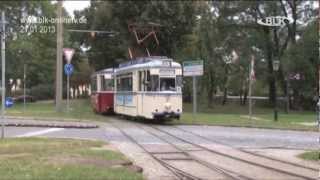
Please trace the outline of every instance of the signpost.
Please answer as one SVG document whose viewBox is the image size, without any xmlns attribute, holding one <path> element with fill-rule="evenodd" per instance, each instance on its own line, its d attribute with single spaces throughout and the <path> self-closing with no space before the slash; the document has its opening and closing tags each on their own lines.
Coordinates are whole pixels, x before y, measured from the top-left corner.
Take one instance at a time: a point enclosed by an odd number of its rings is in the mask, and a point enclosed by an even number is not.
<svg viewBox="0 0 320 180">
<path fill-rule="evenodd" d="M 72 64 L 71 63 L 72 58 L 74 54 L 74 49 L 68 48 L 64 48 L 63 50 L 65 58 L 66 58 L 67 64 L 65 64 L 64 69 L 65 74 L 67 77 L 67 112 L 69 112 L 69 103 L 70 105 L 69 101 L 70 85 L 70 77 L 74 70 L 74 68 Z"/>
<path fill-rule="evenodd" d="M 195 117 L 197 110 L 197 88 L 196 90 L 197 84 L 196 77 L 198 76 L 202 76 L 203 74 L 203 61 L 201 60 L 197 61 L 187 61 L 183 62 L 183 75 L 186 76 L 192 76 L 193 80 L 193 121 L 195 121 Z"/>
<path fill-rule="evenodd" d="M 7 97 L 5 100 L 5 107 L 8 108 L 12 107 L 14 103 L 13 99 L 11 97 Z"/>
<path fill-rule="evenodd" d="M 254 65 L 255 57 L 253 54 L 251 57 L 249 75 L 249 90 L 248 94 L 249 100 L 249 119 L 251 123 L 253 121 L 251 121 L 252 119 L 252 88 L 253 82 L 255 79 Z"/>
</svg>

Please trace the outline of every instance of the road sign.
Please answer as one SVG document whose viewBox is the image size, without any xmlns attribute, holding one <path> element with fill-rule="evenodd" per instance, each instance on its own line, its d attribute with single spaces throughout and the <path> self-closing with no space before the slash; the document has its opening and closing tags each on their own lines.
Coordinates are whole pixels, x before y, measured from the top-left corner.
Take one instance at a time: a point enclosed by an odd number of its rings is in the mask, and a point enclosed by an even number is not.
<svg viewBox="0 0 320 180">
<path fill-rule="evenodd" d="M 74 69 L 74 68 L 72 64 L 65 64 L 64 69 L 65 75 L 69 76 L 73 73 Z"/>
<path fill-rule="evenodd" d="M 199 61 L 187 61 L 183 62 L 183 76 L 192 76 L 193 78 L 193 120 L 194 122 L 196 118 L 197 106 L 197 88 L 196 76 L 202 76 L 203 74 L 203 61 L 201 60 L 197 60 Z"/>
<path fill-rule="evenodd" d="M 14 103 L 12 98 L 11 97 L 7 97 L 5 100 L 5 106 L 8 108 L 12 107 Z"/>
<path fill-rule="evenodd" d="M 73 50 L 75 49 L 67 48 L 63 48 L 63 52 L 65 57 L 68 64 L 70 64 L 75 51 Z"/>
<path fill-rule="evenodd" d="M 186 76 L 202 76 L 203 74 L 203 61 L 201 60 L 197 61 L 187 61 L 183 62 L 183 75 Z"/>
</svg>

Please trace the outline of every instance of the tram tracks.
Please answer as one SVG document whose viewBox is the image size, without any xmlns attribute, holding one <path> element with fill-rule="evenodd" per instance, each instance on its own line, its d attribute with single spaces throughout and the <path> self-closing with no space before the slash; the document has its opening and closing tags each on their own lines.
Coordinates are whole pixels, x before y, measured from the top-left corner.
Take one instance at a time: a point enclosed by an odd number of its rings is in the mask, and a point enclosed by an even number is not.
<svg viewBox="0 0 320 180">
<path fill-rule="evenodd" d="M 302 170 L 307 171 L 305 170 L 313 171 L 315 175 L 317 174 L 317 170 L 313 168 L 300 165 L 268 157 L 236 148 L 237 152 L 245 153 L 248 155 L 261 158 L 268 159 L 267 164 L 261 164 L 261 162 L 256 162 L 249 158 L 250 160 L 220 152 L 215 149 L 209 148 L 201 144 L 193 142 L 172 132 L 168 132 L 168 128 L 171 128 L 190 135 L 197 137 L 216 144 L 223 144 L 186 130 L 176 127 L 169 127 L 164 128 L 151 125 L 145 125 L 133 122 L 118 121 L 116 122 L 112 122 L 113 126 L 117 128 L 121 133 L 141 148 L 148 154 L 163 166 L 169 170 L 179 179 L 257 179 L 257 177 L 251 176 L 241 171 L 235 171 L 215 163 L 211 163 L 209 159 L 204 159 L 198 156 L 197 153 L 201 154 L 206 151 L 208 156 L 219 156 L 222 163 L 226 163 L 229 161 L 236 162 L 236 164 L 241 164 L 252 168 L 252 171 L 264 169 L 272 173 L 276 178 L 279 174 L 280 179 L 316 179 L 315 176 L 311 178 L 310 173 L 307 175 L 298 173 Z M 119 124 L 123 124 L 136 127 L 144 130 L 144 131 L 152 136 L 157 138 L 176 149 L 174 152 L 155 152 L 148 150 L 148 148 L 118 126 Z M 200 164 L 211 170 L 221 175 L 218 177 L 202 178 L 190 172 L 180 168 L 173 163 L 179 161 L 183 161 L 188 164 L 192 164 L 191 162 Z M 270 166 L 270 161 L 279 163 L 278 165 L 294 166 L 298 172 L 294 172 L 275 167 Z M 178 158 L 173 158 L 172 154 L 176 155 L 178 154 L 183 155 Z M 184 148 L 183 146 L 189 146 L 189 149 Z M 179 143 L 174 143 L 174 141 L 179 141 Z M 269 177 L 267 173 L 265 177 Z M 285 176 L 286 178 L 280 178 Z"/>
<path fill-rule="evenodd" d="M 146 153 L 156 160 L 157 162 L 170 171 L 179 179 L 184 180 L 194 180 L 217 179 L 229 179 L 242 180 L 246 180 L 250 179 L 243 176 L 239 175 L 239 177 L 234 173 L 219 167 L 211 165 L 194 157 L 190 155 L 185 151 L 170 143 L 150 132 L 145 130 L 147 132 L 157 138 L 170 145 L 176 149 L 176 151 L 164 152 L 151 151 L 129 134 L 122 129 L 119 125 L 119 121 L 117 126 L 115 122 L 111 122 L 112 126 L 119 130 L 123 135 L 131 141 L 138 146 Z M 174 160 L 178 162 L 184 161 L 191 162 L 200 164 L 202 166 L 208 168 L 206 169 L 212 172 L 208 172 L 214 174 L 219 175 L 220 176 L 213 176 L 205 178 L 192 174 L 183 169 L 173 165 Z M 169 155 L 176 155 L 178 154 L 183 156 L 181 157 L 172 157 Z M 137 128 L 138 126 L 136 123 L 135 125 Z M 132 125 L 134 124 L 129 124 Z"/>
<path fill-rule="evenodd" d="M 300 168 L 308 169 L 314 171 L 320 171 L 320 169 L 315 168 L 313 167 L 305 166 L 292 162 L 287 161 L 273 157 L 256 153 L 246 150 L 239 148 L 237 148 L 238 150 L 251 155 L 259 157 L 268 159 L 282 163 L 288 164 Z M 175 128 L 185 132 L 204 139 L 211 142 L 221 144 L 225 146 L 229 146 L 233 148 L 236 148 L 226 144 L 219 141 L 213 140 L 204 136 L 200 135 L 190 131 L 188 131 L 182 128 L 177 127 L 173 127 Z"/>
<path fill-rule="evenodd" d="M 313 167 L 308 167 L 278 159 L 258 154 L 248 151 L 237 149 L 236 150 L 247 154 L 251 156 L 262 158 L 275 162 L 280 163 L 284 165 L 292 166 L 296 168 L 300 168 L 300 170 L 306 170 L 313 171 L 315 176 L 314 177 L 297 174 L 302 171 L 290 172 L 287 168 L 287 170 L 282 169 L 278 169 L 267 164 L 261 164 L 261 163 L 234 156 L 235 155 L 229 155 L 227 152 L 223 153 L 204 146 L 205 145 L 200 145 L 189 141 L 184 138 L 179 137 L 175 135 L 157 127 L 153 126 L 151 127 L 166 134 L 174 137 L 186 143 L 188 143 L 200 148 L 201 148 L 214 154 L 217 154 L 223 156 L 242 162 L 250 164 L 255 166 L 264 168 L 273 171 L 302 179 L 317 179 L 316 176 L 319 171 L 319 169 L 311 168 Z M 180 130 L 206 140 L 211 142 L 214 143 L 222 144 L 222 143 L 215 141 L 212 140 L 191 132 L 185 130 L 180 128 L 175 127 L 171 127 L 171 128 Z M 223 145 L 223 146 L 227 146 L 233 149 L 236 149 L 232 147 L 227 145 Z"/>
<path fill-rule="evenodd" d="M 200 150 L 184 150 L 180 147 L 162 137 L 151 131 L 146 129 L 146 127 L 142 127 L 143 129 L 154 136 L 171 145 L 180 151 L 191 159 L 207 167 L 212 170 L 219 172 L 229 178 L 234 179 L 248 180 L 253 179 L 242 175 L 220 167 L 216 165 L 214 165 L 202 160 L 191 154 L 190 153 L 190 152 L 195 151 L 202 151 Z M 151 127 L 154 129 L 156 128 Z"/>
</svg>

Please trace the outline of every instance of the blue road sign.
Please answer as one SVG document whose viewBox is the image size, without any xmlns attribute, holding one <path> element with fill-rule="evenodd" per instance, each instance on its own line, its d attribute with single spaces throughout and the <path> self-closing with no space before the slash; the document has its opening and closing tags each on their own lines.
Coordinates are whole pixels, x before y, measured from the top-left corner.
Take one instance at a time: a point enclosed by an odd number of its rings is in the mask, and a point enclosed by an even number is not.
<svg viewBox="0 0 320 180">
<path fill-rule="evenodd" d="M 5 107 L 9 108 L 13 106 L 14 103 L 12 98 L 11 97 L 7 97 L 5 100 Z"/>
<path fill-rule="evenodd" d="M 69 76 L 73 73 L 74 69 L 74 68 L 72 64 L 65 64 L 64 69 L 65 75 Z"/>
</svg>

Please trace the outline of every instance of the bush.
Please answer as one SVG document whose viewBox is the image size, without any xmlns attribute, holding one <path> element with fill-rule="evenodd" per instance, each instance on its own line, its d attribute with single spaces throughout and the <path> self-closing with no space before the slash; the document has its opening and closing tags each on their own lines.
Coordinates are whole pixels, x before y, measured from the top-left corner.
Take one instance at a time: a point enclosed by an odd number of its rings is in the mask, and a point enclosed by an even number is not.
<svg viewBox="0 0 320 180">
<path fill-rule="evenodd" d="M 54 94 L 55 90 L 54 89 L 54 85 L 52 84 L 39 84 L 41 85 L 33 86 L 30 90 L 30 92 L 29 92 L 31 96 L 33 96 L 38 100 L 45 100 L 52 99 L 54 98 Z"/>
</svg>

